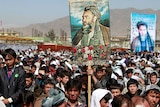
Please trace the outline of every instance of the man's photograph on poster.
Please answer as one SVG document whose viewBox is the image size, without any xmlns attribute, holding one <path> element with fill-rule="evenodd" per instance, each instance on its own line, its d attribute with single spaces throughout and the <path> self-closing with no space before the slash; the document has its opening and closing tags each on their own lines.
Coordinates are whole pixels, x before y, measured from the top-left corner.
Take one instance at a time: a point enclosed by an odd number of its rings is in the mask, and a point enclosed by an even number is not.
<svg viewBox="0 0 160 107">
<path fill-rule="evenodd" d="M 155 31 L 156 27 L 155 29 L 156 23 L 156 16 L 153 14 L 140 14 L 132 13 L 131 18 L 132 18 L 131 21 L 131 50 L 135 52 L 143 52 L 145 51 L 152 52 L 154 51 L 155 43 Z"/>
</svg>

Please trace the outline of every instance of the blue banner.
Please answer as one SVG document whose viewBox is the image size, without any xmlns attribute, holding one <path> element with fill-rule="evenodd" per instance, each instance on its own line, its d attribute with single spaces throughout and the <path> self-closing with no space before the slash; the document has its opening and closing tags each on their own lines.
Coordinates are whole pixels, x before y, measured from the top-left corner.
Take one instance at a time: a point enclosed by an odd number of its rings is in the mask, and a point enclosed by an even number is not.
<svg viewBox="0 0 160 107">
<path fill-rule="evenodd" d="M 146 51 L 150 52 L 154 51 L 155 46 L 155 42 L 156 28 L 156 15 L 154 14 L 143 14 L 135 13 L 131 13 L 131 37 L 130 42 L 131 46 L 131 50 L 135 52 L 142 52 Z"/>
</svg>

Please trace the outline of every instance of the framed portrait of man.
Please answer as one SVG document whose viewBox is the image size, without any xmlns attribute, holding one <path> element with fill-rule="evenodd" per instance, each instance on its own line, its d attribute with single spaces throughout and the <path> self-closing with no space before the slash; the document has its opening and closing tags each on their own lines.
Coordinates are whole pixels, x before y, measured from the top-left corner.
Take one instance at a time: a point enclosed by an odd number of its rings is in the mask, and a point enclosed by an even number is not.
<svg viewBox="0 0 160 107">
<path fill-rule="evenodd" d="M 70 19 L 71 31 L 72 45 L 75 46 L 79 45 L 80 46 L 99 45 L 99 44 L 104 45 L 109 45 L 110 41 L 109 32 L 109 23 L 110 25 L 109 16 L 109 0 L 73 0 L 69 0 L 70 8 Z"/>
<path fill-rule="evenodd" d="M 76 52 L 76 58 L 82 57 L 83 61 L 85 59 L 87 59 L 88 55 L 90 55 L 94 58 L 98 59 L 103 57 L 104 58 L 105 58 L 107 53 L 109 53 L 107 48 L 110 47 L 110 23 L 109 4 L 109 0 L 69 0 L 70 14 L 70 19 L 71 33 L 72 45 L 74 48 L 75 46 L 78 51 L 73 51 Z"/>
</svg>

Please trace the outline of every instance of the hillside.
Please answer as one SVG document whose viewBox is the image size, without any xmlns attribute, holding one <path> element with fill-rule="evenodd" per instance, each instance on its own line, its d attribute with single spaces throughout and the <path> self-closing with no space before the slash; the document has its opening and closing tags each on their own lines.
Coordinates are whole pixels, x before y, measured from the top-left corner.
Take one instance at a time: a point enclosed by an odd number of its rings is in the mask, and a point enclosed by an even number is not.
<svg viewBox="0 0 160 107">
<path fill-rule="evenodd" d="M 125 9 L 114 9 L 110 11 L 110 20 L 111 36 L 125 36 L 131 33 L 130 32 L 129 30 L 130 28 L 130 16 L 131 12 L 144 13 L 149 13 L 156 14 L 157 16 L 157 27 L 158 35 L 160 32 L 160 10 L 154 11 L 156 10 L 149 9 L 139 10 L 132 8 L 129 8 Z M 27 36 L 32 35 L 32 29 L 37 29 L 39 31 L 43 32 L 43 34 L 44 34 L 50 30 L 50 29 L 54 29 L 56 34 L 56 35 L 60 35 L 60 30 L 65 30 L 63 31 L 67 32 L 67 35 L 70 35 L 70 23 L 69 16 L 67 16 L 62 18 L 46 23 L 44 23 L 32 24 L 28 26 L 20 28 L 13 29 L 19 32 L 23 32 L 23 36 Z"/>
</svg>

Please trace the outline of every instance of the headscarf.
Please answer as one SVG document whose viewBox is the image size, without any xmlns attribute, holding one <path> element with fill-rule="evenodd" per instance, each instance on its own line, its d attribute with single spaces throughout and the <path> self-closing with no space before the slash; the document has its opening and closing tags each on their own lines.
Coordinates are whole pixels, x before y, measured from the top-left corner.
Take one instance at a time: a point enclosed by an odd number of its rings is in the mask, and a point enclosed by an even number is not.
<svg viewBox="0 0 160 107">
<path fill-rule="evenodd" d="M 0 107 L 6 107 L 4 103 L 2 103 L 4 102 L 0 100 Z"/>
<path fill-rule="evenodd" d="M 93 91 L 91 99 L 91 107 L 102 107 L 100 105 L 100 101 L 106 94 L 110 93 L 112 95 L 110 91 L 106 89 L 97 89 Z M 113 95 L 112 98 L 108 101 L 110 105 L 109 107 L 113 107 L 111 105 L 111 103 L 113 99 Z"/>
</svg>

